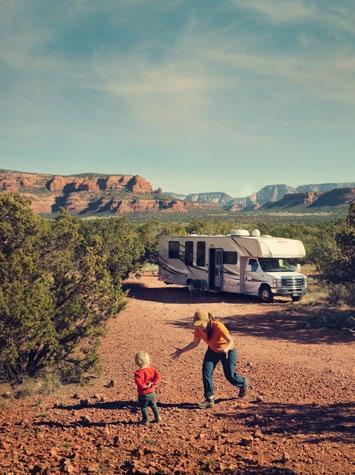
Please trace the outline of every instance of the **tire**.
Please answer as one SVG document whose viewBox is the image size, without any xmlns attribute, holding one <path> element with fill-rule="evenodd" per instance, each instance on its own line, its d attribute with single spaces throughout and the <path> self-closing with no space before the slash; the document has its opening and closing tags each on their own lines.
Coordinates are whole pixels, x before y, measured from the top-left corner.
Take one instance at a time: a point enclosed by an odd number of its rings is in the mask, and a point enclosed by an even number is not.
<svg viewBox="0 0 355 475">
<path fill-rule="evenodd" d="M 270 286 L 264 284 L 263 286 L 262 284 L 259 290 L 259 296 L 260 300 L 264 303 L 269 303 L 273 302 L 273 294 L 272 294 Z"/>
<path fill-rule="evenodd" d="M 299 296 L 291 296 L 292 301 L 294 302 L 298 302 L 302 300 L 302 296 L 301 295 Z"/>
</svg>

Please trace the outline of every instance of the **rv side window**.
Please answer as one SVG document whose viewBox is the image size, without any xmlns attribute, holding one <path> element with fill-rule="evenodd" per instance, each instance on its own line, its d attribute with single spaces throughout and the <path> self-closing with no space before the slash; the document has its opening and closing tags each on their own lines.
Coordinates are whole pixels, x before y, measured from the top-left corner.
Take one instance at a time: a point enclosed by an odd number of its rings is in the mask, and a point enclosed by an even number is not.
<svg viewBox="0 0 355 475">
<path fill-rule="evenodd" d="M 179 241 L 169 241 L 169 259 L 178 259 L 179 257 Z"/>
<path fill-rule="evenodd" d="M 237 252 L 231 251 L 224 251 L 223 254 L 223 263 L 225 264 L 229 264 L 234 265 L 232 264 L 237 264 L 238 256 Z"/>
<path fill-rule="evenodd" d="M 186 241 L 185 244 L 185 264 L 189 266 L 192 266 L 193 264 L 193 241 Z"/>
<path fill-rule="evenodd" d="M 206 245 L 206 243 L 201 241 L 198 241 L 197 244 L 197 257 L 196 262 L 197 266 L 199 266 L 204 267 L 205 265 Z"/>
</svg>

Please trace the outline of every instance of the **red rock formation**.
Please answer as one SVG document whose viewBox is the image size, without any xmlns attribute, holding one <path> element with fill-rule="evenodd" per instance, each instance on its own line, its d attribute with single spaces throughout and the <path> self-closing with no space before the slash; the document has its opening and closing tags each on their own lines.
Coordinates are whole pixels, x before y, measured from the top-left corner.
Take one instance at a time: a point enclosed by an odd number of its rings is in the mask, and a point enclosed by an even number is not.
<svg viewBox="0 0 355 475">
<path fill-rule="evenodd" d="M 97 180 L 89 179 L 84 179 L 84 180 L 77 182 L 73 182 L 73 185 L 76 191 L 83 191 L 98 192 L 99 190 L 99 186 Z"/>
<path fill-rule="evenodd" d="M 126 190 L 135 193 L 148 193 L 152 192 L 152 187 L 150 183 L 144 178 L 137 175 L 133 176 L 127 185 Z"/>
<path fill-rule="evenodd" d="M 52 206 L 54 205 L 56 196 L 51 194 L 45 195 L 38 195 L 31 193 L 22 193 L 22 197 L 23 196 L 31 201 L 31 207 L 34 212 L 41 214 L 48 214 L 52 213 Z"/>
<path fill-rule="evenodd" d="M 47 189 L 53 192 L 63 191 L 64 187 L 67 183 L 68 182 L 66 178 L 64 178 L 61 176 L 53 176 L 47 183 Z"/>
<path fill-rule="evenodd" d="M 15 177 L 7 176 L 1 176 L 0 181 L 0 189 L 4 191 L 18 191 L 19 189 L 19 184 L 16 179 Z"/>
<path fill-rule="evenodd" d="M 312 192 L 308 192 L 305 194 L 304 203 L 307 206 L 311 205 L 315 200 L 319 198 L 319 196 L 323 193 L 318 192 L 310 191 Z"/>
<path fill-rule="evenodd" d="M 111 175 L 106 178 L 105 188 L 108 189 L 124 189 L 132 178 L 132 175 Z"/>
</svg>

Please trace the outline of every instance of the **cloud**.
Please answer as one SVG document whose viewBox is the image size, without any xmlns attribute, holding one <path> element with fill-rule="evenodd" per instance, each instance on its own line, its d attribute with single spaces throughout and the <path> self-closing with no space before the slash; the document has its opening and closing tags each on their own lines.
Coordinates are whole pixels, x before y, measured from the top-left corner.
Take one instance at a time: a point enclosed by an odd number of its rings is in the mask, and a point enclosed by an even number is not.
<svg viewBox="0 0 355 475">
<path fill-rule="evenodd" d="M 314 13 L 314 9 L 310 3 L 302 0 L 232 0 L 239 7 L 240 7 L 252 10 L 257 13 L 268 18 L 273 22 L 278 23 L 298 22 L 311 17 Z"/>
<path fill-rule="evenodd" d="M 169 41 L 165 42 L 142 36 L 128 53 L 113 42 L 82 55 L 65 54 L 59 49 L 51 49 L 52 39 L 58 32 L 25 8 L 23 2 L 14 1 L 0 22 L 2 29 L 0 57 L 11 80 L 7 81 L 9 96 L 1 101 L 3 110 L 15 112 L 8 122 L 13 130 L 31 125 L 36 139 L 42 126 L 54 128 L 57 118 L 73 112 L 72 100 L 80 93 L 91 95 L 104 104 L 107 96 L 113 109 L 112 115 L 117 122 L 117 129 L 122 128 L 122 123 L 128 124 L 143 137 L 154 135 L 163 141 L 180 142 L 188 141 L 203 142 L 209 141 L 250 144 L 263 140 L 259 112 L 261 108 L 270 115 L 272 110 L 283 110 L 286 103 L 290 110 L 282 112 L 285 116 L 302 107 L 307 111 L 315 100 L 323 104 L 329 102 L 345 108 L 355 103 L 354 83 L 355 77 L 355 59 L 351 49 L 321 43 L 309 34 L 300 36 L 300 47 L 291 49 L 284 45 L 276 50 L 264 35 L 261 41 L 257 31 L 243 32 L 230 25 L 216 27 L 212 18 L 207 20 L 191 14 L 177 30 L 168 35 Z M 234 0 L 234 3 L 252 10 L 276 23 L 283 23 L 313 18 L 317 3 L 298 0 L 244 0 Z M 94 16 L 102 12 L 95 1 L 80 1 L 76 0 L 70 15 L 70 1 L 56 24 L 56 29 L 66 31 L 84 15 Z M 118 2 L 112 1 L 105 3 L 105 11 L 122 8 L 131 24 L 135 26 L 136 10 L 130 18 L 125 8 L 128 0 Z M 337 8 L 328 6 L 323 13 L 323 21 L 333 21 Z M 94 122 L 95 112 L 93 107 L 93 115 L 82 120 Z M 144 0 L 135 0 L 134 4 L 141 7 Z M 31 8 L 39 2 L 28 0 Z M 345 18 L 344 7 L 340 18 Z"/>
</svg>

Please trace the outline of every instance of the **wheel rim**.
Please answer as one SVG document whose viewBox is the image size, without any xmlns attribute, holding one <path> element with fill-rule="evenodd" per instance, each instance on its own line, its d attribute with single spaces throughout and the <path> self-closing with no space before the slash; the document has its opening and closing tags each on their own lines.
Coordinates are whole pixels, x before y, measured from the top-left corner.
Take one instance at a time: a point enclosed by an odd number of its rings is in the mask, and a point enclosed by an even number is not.
<svg viewBox="0 0 355 475">
<path fill-rule="evenodd" d="M 267 289 L 263 289 L 261 295 L 263 300 L 268 300 L 270 296 L 269 295 L 269 291 Z"/>
</svg>

